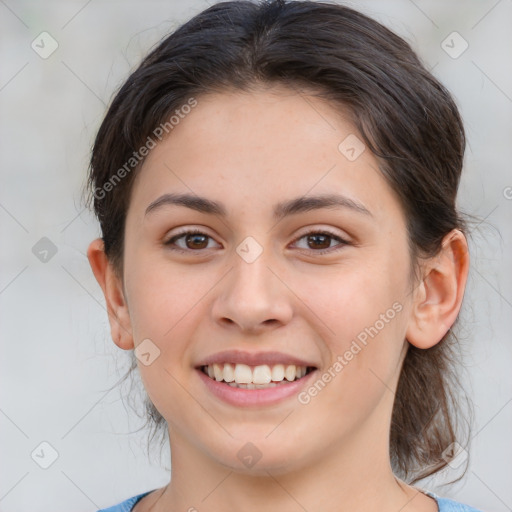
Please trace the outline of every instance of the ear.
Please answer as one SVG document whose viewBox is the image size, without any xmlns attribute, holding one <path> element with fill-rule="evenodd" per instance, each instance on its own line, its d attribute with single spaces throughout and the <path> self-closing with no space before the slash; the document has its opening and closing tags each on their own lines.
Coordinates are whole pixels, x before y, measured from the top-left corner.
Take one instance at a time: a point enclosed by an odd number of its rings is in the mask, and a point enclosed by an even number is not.
<svg viewBox="0 0 512 512">
<path fill-rule="evenodd" d="M 467 242 L 465 236 L 460 230 L 454 229 L 444 237 L 440 253 L 426 262 L 424 269 L 424 277 L 416 289 L 410 320 L 406 335 L 407 340 L 414 346 L 424 349 L 432 347 L 440 341 L 448 331 L 455 321 L 461 306 L 469 269 L 469 255 Z"/>
<path fill-rule="evenodd" d="M 134 348 L 131 324 L 128 307 L 125 297 L 121 279 L 116 274 L 104 251 L 104 244 L 102 238 L 97 238 L 91 242 L 88 248 L 87 256 L 95 277 L 102 289 L 105 297 L 111 330 L 111 335 L 114 342 L 122 349 L 129 350 Z"/>
</svg>

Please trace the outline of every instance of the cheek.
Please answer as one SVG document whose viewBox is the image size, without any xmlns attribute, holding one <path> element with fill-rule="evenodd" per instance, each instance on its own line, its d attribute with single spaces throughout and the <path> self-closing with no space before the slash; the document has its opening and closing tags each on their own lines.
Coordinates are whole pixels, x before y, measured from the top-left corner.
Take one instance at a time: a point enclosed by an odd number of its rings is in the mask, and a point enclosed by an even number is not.
<svg viewBox="0 0 512 512">
<path fill-rule="evenodd" d="M 406 298 L 408 281 L 404 270 L 399 273 L 396 269 L 406 269 L 406 262 L 398 261 L 396 265 L 391 265 L 392 257 L 374 259 L 361 268 L 341 269 L 327 281 L 310 283 L 307 291 L 312 308 L 329 328 L 329 333 L 324 340 L 329 348 L 331 363 L 323 378 L 333 384 L 330 392 L 325 393 L 326 404 L 335 408 L 344 410 L 344 417 L 364 415 L 373 409 L 387 389 L 392 389 L 396 378 L 407 325 Z"/>
<path fill-rule="evenodd" d="M 194 326 L 198 321 L 199 310 L 201 305 L 199 299 L 205 294 L 204 278 L 202 287 L 198 282 L 198 276 L 186 280 L 183 273 L 170 268 L 169 264 L 154 262 L 131 274 L 130 293 L 132 298 L 130 316 L 132 320 L 133 335 L 136 344 L 148 338 L 158 347 L 158 355 L 151 364 L 147 365 L 138 360 L 138 367 L 145 390 L 151 401 L 170 425 L 184 421 L 184 416 L 193 418 L 193 421 L 201 421 L 200 411 L 193 411 L 190 405 L 190 395 L 185 391 L 189 386 L 191 364 L 190 349 Z M 187 415 L 182 414 L 187 409 Z"/>
<path fill-rule="evenodd" d="M 140 374 L 150 398 L 159 410 L 168 406 L 171 395 L 173 404 L 181 404 L 182 387 L 190 377 L 194 332 L 204 315 L 204 296 L 218 282 L 218 277 L 207 271 L 202 272 L 192 269 L 182 270 L 164 258 L 151 258 L 149 254 L 142 265 L 136 258 L 138 252 L 134 251 L 131 258 L 126 259 L 126 287 L 130 302 L 130 316 L 135 346 L 147 339 L 156 344 L 158 356 L 149 366 L 138 362 Z M 179 412 L 181 405 L 171 406 Z M 184 404 L 187 397 L 183 396 Z"/>
<path fill-rule="evenodd" d="M 151 338 L 163 346 L 168 345 L 171 339 L 173 346 L 178 339 L 177 334 L 193 315 L 193 311 L 199 304 L 199 300 L 214 283 L 213 276 L 191 270 L 184 271 L 163 258 L 146 259 L 143 264 L 139 264 L 133 259 L 127 261 L 126 269 L 127 279 L 127 292 L 130 298 L 130 317 L 136 343 L 145 338 Z"/>
<path fill-rule="evenodd" d="M 365 330 L 377 324 L 378 331 L 384 330 L 383 321 L 386 331 L 391 324 L 396 324 L 399 317 L 396 313 L 399 306 L 392 307 L 396 303 L 403 305 L 406 292 L 406 279 L 402 272 L 396 272 L 395 267 L 386 262 L 391 258 L 380 258 L 366 263 L 334 268 L 332 273 L 302 279 L 300 295 L 307 298 L 307 303 L 328 328 L 332 349 L 343 350 L 349 342 L 360 334 L 363 339 Z"/>
</svg>

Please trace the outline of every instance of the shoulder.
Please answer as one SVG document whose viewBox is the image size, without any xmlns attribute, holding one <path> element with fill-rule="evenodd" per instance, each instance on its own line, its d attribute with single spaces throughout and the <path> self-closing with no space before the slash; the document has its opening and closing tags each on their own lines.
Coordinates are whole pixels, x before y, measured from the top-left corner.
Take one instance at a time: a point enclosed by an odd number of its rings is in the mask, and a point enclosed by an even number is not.
<svg viewBox="0 0 512 512">
<path fill-rule="evenodd" d="M 116 505 L 111 506 L 111 507 L 98 510 L 98 512 L 130 512 L 136 503 L 152 491 L 148 491 L 143 493 L 142 493 L 128 499 Z"/>
<path fill-rule="evenodd" d="M 439 512 L 482 512 L 472 507 L 467 505 L 450 499 L 438 497 L 436 498 L 439 508 Z"/>
<path fill-rule="evenodd" d="M 446 498 L 440 497 L 431 492 L 423 491 L 424 493 L 429 495 L 436 499 L 437 505 L 438 503 L 439 512 L 483 512 L 465 504 Z M 116 505 L 103 509 L 97 511 L 99 512 L 131 512 L 136 503 L 152 491 L 148 491 L 130 498 Z"/>
<path fill-rule="evenodd" d="M 439 512 L 483 512 L 470 506 L 451 499 L 441 497 L 430 491 L 422 490 L 420 491 L 430 496 L 436 500 L 438 506 Z"/>
</svg>

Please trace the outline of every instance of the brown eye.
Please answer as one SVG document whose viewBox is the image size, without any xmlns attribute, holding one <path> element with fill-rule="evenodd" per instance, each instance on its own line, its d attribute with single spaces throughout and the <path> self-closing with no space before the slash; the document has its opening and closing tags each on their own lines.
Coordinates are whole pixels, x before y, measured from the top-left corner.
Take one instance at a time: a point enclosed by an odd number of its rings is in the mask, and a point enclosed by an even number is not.
<svg viewBox="0 0 512 512">
<path fill-rule="evenodd" d="M 333 233 L 321 231 L 312 231 L 300 237 L 297 241 L 306 240 L 306 247 L 298 247 L 320 255 L 325 253 L 337 251 L 344 246 L 350 243 Z M 334 246 L 330 246 L 333 240 L 339 242 Z"/>
<path fill-rule="evenodd" d="M 185 236 L 185 243 L 188 248 L 193 249 L 205 249 L 208 244 L 207 239 L 210 238 L 206 235 L 200 234 L 189 234 Z"/>
<path fill-rule="evenodd" d="M 189 230 L 172 237 L 164 243 L 165 246 L 169 246 L 171 249 L 185 252 L 188 251 L 198 251 L 210 248 L 208 244 L 210 240 L 214 240 L 209 235 L 197 230 Z"/>
<path fill-rule="evenodd" d="M 309 247 L 313 249 L 325 249 L 329 248 L 332 238 L 330 235 L 322 234 L 316 234 L 307 236 L 308 242 Z"/>
</svg>

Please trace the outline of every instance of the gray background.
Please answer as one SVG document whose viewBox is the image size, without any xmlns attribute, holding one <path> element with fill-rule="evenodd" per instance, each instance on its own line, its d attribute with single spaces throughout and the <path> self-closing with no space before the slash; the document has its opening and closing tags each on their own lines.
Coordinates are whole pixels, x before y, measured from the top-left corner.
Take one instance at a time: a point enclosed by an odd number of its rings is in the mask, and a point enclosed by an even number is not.
<svg viewBox="0 0 512 512">
<path fill-rule="evenodd" d="M 162 466 L 156 456 L 149 462 L 145 447 L 146 431 L 134 432 L 144 423 L 120 398 L 129 388 L 108 390 L 125 370 L 129 357 L 111 342 L 103 297 L 85 256 L 88 243 L 100 233 L 96 222 L 80 201 L 90 146 L 112 93 L 152 45 L 186 19 L 208 6 L 207 1 L 32 1 L 0 0 L 0 217 L 2 241 L 0 272 L 1 344 L 0 428 L 1 432 L 0 511 L 91 511 L 164 484 L 168 481 L 168 447 L 164 450 Z M 454 475 L 448 471 L 421 486 L 489 512 L 512 510 L 512 386 L 510 330 L 512 326 L 512 222 L 512 57 L 512 0 L 470 1 L 375 0 L 348 3 L 380 21 L 407 39 L 433 73 L 452 91 L 464 117 L 468 138 L 465 170 L 460 193 L 460 208 L 482 219 L 471 240 L 472 269 L 465 298 L 463 332 L 469 388 L 477 416 L 471 446 L 471 464 L 465 479 L 449 488 L 440 486 Z M 46 470 L 39 465 L 51 462 L 51 449 L 40 443 L 48 442 L 59 456 Z M 52 43 L 45 31 L 59 44 L 57 49 L 47 57 Z M 454 59 L 466 40 L 469 47 Z M 447 38 L 455 30 L 462 38 Z"/>
</svg>

